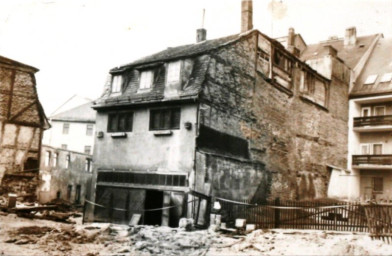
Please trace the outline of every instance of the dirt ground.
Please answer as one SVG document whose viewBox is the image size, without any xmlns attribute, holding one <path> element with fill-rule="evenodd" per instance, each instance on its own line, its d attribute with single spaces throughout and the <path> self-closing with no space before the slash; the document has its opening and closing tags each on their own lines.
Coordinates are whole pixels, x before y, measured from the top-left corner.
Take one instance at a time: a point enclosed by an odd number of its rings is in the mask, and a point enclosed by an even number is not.
<svg viewBox="0 0 392 256">
<path fill-rule="evenodd" d="M 20 218 L 13 214 L 6 215 L 0 212 L 0 255 L 84 255 L 88 256 L 99 255 L 130 255 L 134 256 L 165 255 L 211 256 L 250 255 L 392 255 L 392 246 L 377 240 L 371 240 L 365 233 L 336 232 L 304 230 L 285 230 L 281 229 L 267 230 L 257 230 L 243 236 L 234 236 L 206 230 L 185 231 L 181 229 L 164 227 L 140 226 L 131 228 L 125 225 L 101 224 L 81 224 L 81 218 L 75 219 L 76 224 L 65 224 L 52 221 Z"/>
</svg>

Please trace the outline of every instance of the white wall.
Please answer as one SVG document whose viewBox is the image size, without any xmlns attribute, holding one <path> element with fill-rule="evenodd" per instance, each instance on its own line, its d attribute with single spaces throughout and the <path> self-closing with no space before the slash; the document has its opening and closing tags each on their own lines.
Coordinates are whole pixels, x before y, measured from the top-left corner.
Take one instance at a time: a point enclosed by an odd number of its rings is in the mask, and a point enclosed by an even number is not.
<svg viewBox="0 0 392 256">
<path fill-rule="evenodd" d="M 95 124 L 91 123 L 83 122 L 69 122 L 69 130 L 68 134 L 63 134 L 63 124 L 66 122 L 60 121 L 51 121 L 51 128 L 44 133 L 43 144 L 49 145 L 53 147 L 61 148 L 61 144 L 66 144 L 68 150 L 84 153 L 84 146 L 91 146 L 91 154 L 93 153 L 95 130 Z M 88 136 L 86 134 L 87 124 L 93 124 L 93 130 L 92 135 Z"/>
</svg>

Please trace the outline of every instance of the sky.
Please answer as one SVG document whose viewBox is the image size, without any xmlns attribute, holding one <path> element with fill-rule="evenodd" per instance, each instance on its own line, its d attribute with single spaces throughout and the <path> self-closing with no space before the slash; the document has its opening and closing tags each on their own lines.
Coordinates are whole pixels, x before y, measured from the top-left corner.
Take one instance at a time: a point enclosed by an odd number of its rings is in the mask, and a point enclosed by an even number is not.
<svg viewBox="0 0 392 256">
<path fill-rule="evenodd" d="M 110 69 L 170 47 L 194 43 L 196 39 L 196 30 L 202 26 L 203 8 L 205 11 L 204 26 L 207 30 L 207 40 L 238 33 L 240 29 L 241 0 L 23 0 L 0 0 L 0 55 L 41 69 L 36 75 L 39 98 L 48 116 L 74 94 L 96 100 L 101 94 Z M 253 0 L 254 10 L 253 27 L 271 37 L 285 36 L 291 26 L 304 38 L 307 44 L 325 40 L 332 36 L 343 37 L 346 27 L 357 26 L 357 36 L 383 33 L 385 38 L 392 37 L 392 0 Z"/>
</svg>

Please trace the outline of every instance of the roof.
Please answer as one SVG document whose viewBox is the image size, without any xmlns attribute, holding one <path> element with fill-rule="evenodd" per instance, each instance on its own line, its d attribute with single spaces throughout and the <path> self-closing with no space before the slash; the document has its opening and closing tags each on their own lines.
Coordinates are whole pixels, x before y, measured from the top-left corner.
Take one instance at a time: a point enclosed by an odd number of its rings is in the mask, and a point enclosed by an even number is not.
<svg viewBox="0 0 392 256">
<path fill-rule="evenodd" d="M 363 71 L 355 83 L 355 85 L 351 92 L 350 96 L 356 96 L 387 93 L 392 93 L 392 82 L 381 82 L 382 76 L 387 73 L 392 73 L 392 38 L 380 38 L 373 51 L 373 53 L 365 66 Z M 370 84 L 364 84 L 367 78 L 372 75 L 377 75 L 375 82 Z"/>
<path fill-rule="evenodd" d="M 57 115 L 59 113 L 61 113 L 69 110 L 81 105 L 83 105 L 92 101 L 92 99 L 90 99 L 74 94 L 76 95 L 74 95 L 68 99 L 62 104 L 54 111 L 50 114 L 50 117 Z"/>
<path fill-rule="evenodd" d="M 344 39 L 340 38 L 341 39 L 336 39 L 325 41 L 315 44 L 308 45 L 304 52 L 303 52 L 301 56 L 301 60 L 306 61 L 306 60 L 315 59 L 322 57 L 326 53 L 322 49 L 327 45 L 329 45 L 336 49 L 338 53 L 338 57 L 344 61 L 349 68 L 353 69 L 360 60 L 363 55 L 369 48 L 374 40 L 379 34 L 374 34 L 376 35 L 372 35 L 357 37 L 357 41 L 355 45 L 351 46 L 344 46 Z"/>
<path fill-rule="evenodd" d="M 14 60 L 1 56 L 0 57 L 0 64 L 4 64 L 9 65 L 16 67 L 24 68 L 29 70 L 34 73 L 40 70 L 36 68 Z"/>
<path fill-rule="evenodd" d="M 95 122 L 96 116 L 96 112 L 91 108 L 92 104 L 92 102 L 90 102 L 73 108 L 69 110 L 62 112 L 51 117 L 51 120 L 56 121 L 64 121 L 85 122 Z"/>
<path fill-rule="evenodd" d="M 162 62 L 175 59 L 196 55 L 210 51 L 228 44 L 233 43 L 257 30 L 252 30 L 244 33 L 232 35 L 225 37 L 210 40 L 206 40 L 198 43 L 174 47 L 170 47 L 164 50 L 149 56 L 140 59 L 130 63 L 112 69 L 111 72 L 120 72 L 128 68 L 136 66 L 148 64 L 156 62 Z"/>
</svg>

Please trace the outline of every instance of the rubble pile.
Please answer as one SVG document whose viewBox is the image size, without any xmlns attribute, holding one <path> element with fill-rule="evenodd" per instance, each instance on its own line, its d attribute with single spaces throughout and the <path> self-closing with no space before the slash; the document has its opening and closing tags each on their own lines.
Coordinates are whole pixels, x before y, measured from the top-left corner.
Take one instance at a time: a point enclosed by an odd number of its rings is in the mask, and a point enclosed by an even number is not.
<svg viewBox="0 0 392 256">
<path fill-rule="evenodd" d="M 213 232 L 207 232 L 206 230 L 196 231 L 186 231 L 186 229 L 165 227 L 142 226 L 138 226 L 130 229 L 129 233 L 131 242 L 131 255 L 141 255 L 145 256 L 152 255 L 177 255 L 200 256 L 205 256 L 211 245 L 215 240 L 216 234 Z"/>
</svg>

